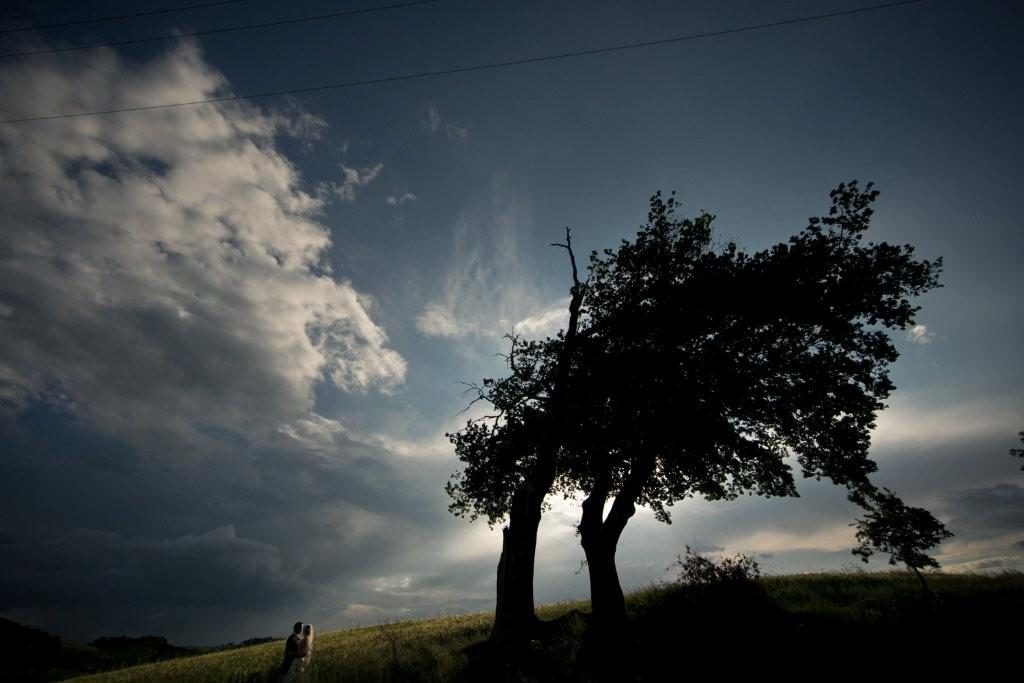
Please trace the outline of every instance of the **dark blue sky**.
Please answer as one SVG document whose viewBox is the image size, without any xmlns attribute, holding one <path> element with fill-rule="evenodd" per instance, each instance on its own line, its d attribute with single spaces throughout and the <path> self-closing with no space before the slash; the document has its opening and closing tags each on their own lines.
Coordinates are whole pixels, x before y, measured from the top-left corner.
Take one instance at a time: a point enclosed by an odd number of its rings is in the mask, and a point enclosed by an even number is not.
<svg viewBox="0 0 1024 683">
<path fill-rule="evenodd" d="M 614 245 L 641 224 L 652 192 L 677 190 L 686 211 L 715 212 L 718 235 L 755 250 L 785 239 L 828 206 L 828 190 L 845 179 L 873 180 L 881 191 L 871 238 L 913 244 L 923 258 L 945 257 L 944 287 L 924 297 L 916 331 L 896 335 L 903 355 L 892 370 L 898 389 L 874 436 L 880 482 L 936 512 L 957 534 L 938 557 L 951 570 L 1023 566 L 1020 471 L 1006 453 L 1024 425 L 1021 224 L 1024 11 L 1017 2 L 930 0 L 913 5 L 777 28 L 561 61 L 233 104 L 1 126 L 0 197 L 5 207 L 0 248 L 0 430 L 0 539 L 17 559 L 0 573 L 0 613 L 69 636 L 158 632 L 182 642 L 216 642 L 279 630 L 298 617 L 330 628 L 379 618 L 491 607 L 498 534 L 448 517 L 442 484 L 457 464 L 441 434 L 459 425 L 460 382 L 500 372 L 501 335 L 512 328 L 540 333 L 556 329 L 570 279 L 563 252 L 547 246 L 570 224 L 582 252 Z M 0 113 L 7 118 L 180 101 L 423 72 L 707 32 L 864 6 L 854 2 L 535 2 L 448 0 L 420 7 L 174 42 L 0 61 Z M 840 492 L 808 485 L 801 500 L 679 505 L 671 528 L 642 513 L 623 539 L 621 573 L 630 586 L 659 578 L 683 543 L 759 553 L 776 572 L 849 565 L 851 511 Z M 367 7 L 370 3 L 253 0 L 215 8 L 1 37 L 3 52 L 141 37 Z M 586 594 L 571 504 L 558 503 L 543 528 L 537 589 L 540 600 Z M 19 26 L 165 7 L 168 2 L 6 3 L 3 25 Z"/>
</svg>

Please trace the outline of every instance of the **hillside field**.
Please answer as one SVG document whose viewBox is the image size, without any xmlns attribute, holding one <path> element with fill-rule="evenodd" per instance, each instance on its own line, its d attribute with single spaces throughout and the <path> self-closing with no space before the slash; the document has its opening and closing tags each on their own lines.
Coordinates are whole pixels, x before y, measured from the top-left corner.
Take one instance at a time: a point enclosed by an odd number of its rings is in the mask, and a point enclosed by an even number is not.
<svg viewBox="0 0 1024 683">
<path fill-rule="evenodd" d="M 696 672 L 781 669 L 792 672 L 805 666 L 862 667 L 878 672 L 877 665 L 898 658 L 900 666 L 942 668 L 943 662 L 969 664 L 978 670 L 1004 657 L 1015 662 L 1024 597 L 1024 574 L 929 574 L 930 598 L 911 574 L 896 572 L 880 573 L 852 572 L 771 576 L 743 585 L 697 587 L 666 584 L 639 590 L 629 595 L 630 635 L 614 655 L 621 668 L 614 676 L 590 663 L 595 659 L 586 639 L 588 602 L 569 602 L 539 606 L 538 614 L 552 624 L 513 663 L 498 664 L 484 645 L 492 619 L 489 612 L 383 624 L 319 634 L 305 681 L 507 681 L 680 680 Z M 94 683 L 178 681 L 272 681 L 284 647 L 278 642 L 127 668 L 73 680 Z"/>
</svg>

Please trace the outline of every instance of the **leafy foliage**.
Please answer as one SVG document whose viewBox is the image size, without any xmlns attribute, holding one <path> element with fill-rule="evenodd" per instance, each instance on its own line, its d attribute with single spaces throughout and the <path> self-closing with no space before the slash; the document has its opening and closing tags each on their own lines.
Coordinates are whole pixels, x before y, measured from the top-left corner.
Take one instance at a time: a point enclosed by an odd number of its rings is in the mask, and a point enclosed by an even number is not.
<svg viewBox="0 0 1024 683">
<path fill-rule="evenodd" d="M 676 582 L 693 586 L 706 586 L 759 581 L 761 576 L 759 564 L 756 559 L 744 554 L 738 554 L 716 560 L 693 550 L 687 544 L 684 555 L 677 556 L 676 560 L 669 568 L 678 567 L 679 571 Z"/>
<path fill-rule="evenodd" d="M 884 488 L 873 492 L 862 504 L 868 510 L 863 518 L 856 521 L 858 546 L 852 551 L 866 563 L 875 550 L 889 554 L 889 564 L 894 565 L 902 563 L 915 570 L 928 567 L 939 567 L 938 562 L 924 552 L 952 535 L 943 524 L 934 518 L 927 510 L 906 505 L 888 489 Z"/>
<path fill-rule="evenodd" d="M 555 360 L 561 340 L 527 341 L 515 336 L 507 335 L 512 347 L 505 359 L 510 372 L 503 379 L 486 378 L 479 384 L 469 384 L 466 391 L 475 395 L 470 406 L 481 401 L 490 405 L 494 411 L 480 418 L 468 420 L 463 429 L 446 435 L 454 446 L 457 457 L 466 465 L 462 471 L 453 474 L 445 488 L 452 500 L 449 509 L 455 515 L 472 518 L 485 517 L 491 525 L 501 521 L 508 512 L 513 492 L 535 460 L 537 443 L 530 435 L 532 430 L 540 428 L 544 418 L 543 407 L 550 395 Z"/>
<path fill-rule="evenodd" d="M 731 242 L 715 250 L 711 230 L 713 216 L 704 212 L 695 218 L 677 218 L 675 197 L 652 196 L 648 221 L 633 241 L 592 256 L 585 307 L 589 323 L 583 363 L 591 367 L 580 379 L 591 381 L 576 394 L 588 403 L 581 411 L 601 416 L 576 422 L 600 448 L 583 455 L 577 477 L 586 490 L 598 469 L 612 466 L 611 481 L 621 484 L 645 456 L 656 458 L 637 498 L 668 522 L 666 506 L 691 495 L 726 500 L 748 492 L 771 496 L 796 494 L 787 456 L 795 454 L 805 476 L 826 477 L 853 490 L 870 488 L 867 476 L 877 468 L 867 455 L 875 415 L 893 388 L 887 368 L 898 355 L 885 329 L 911 326 L 916 309 L 908 299 L 937 285 L 941 261 L 913 260 L 913 248 L 863 242 L 878 192 L 853 182 L 834 189 L 829 215 L 809 220 L 809 225 L 789 241 L 750 255 Z"/>
</svg>

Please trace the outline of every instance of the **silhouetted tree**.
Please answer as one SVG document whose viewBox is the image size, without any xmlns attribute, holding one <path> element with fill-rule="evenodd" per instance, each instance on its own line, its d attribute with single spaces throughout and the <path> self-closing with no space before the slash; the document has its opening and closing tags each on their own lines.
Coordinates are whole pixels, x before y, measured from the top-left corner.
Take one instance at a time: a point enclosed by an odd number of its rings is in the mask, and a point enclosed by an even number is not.
<svg viewBox="0 0 1024 683">
<path fill-rule="evenodd" d="M 538 343 L 512 339 L 508 377 L 472 387 L 497 409 L 487 422 L 472 422 L 451 437 L 466 468 L 449 482 L 453 512 L 498 521 L 508 515 L 498 576 L 498 611 L 492 638 L 521 637 L 533 623 L 532 582 L 537 530 L 545 494 L 578 490 L 586 493 L 579 530 L 590 577 L 594 615 L 599 633 L 614 634 L 625 620 L 625 603 L 614 560 L 618 542 L 637 505 L 650 505 L 659 519 L 669 522 L 668 505 L 690 496 L 729 500 L 743 493 L 796 496 L 789 456 L 794 454 L 805 477 L 826 478 L 847 488 L 852 501 L 862 504 L 881 500 L 867 476 L 877 468 L 867 455 L 875 415 L 893 388 L 886 369 L 898 355 L 886 331 L 912 325 L 915 309 L 907 299 L 936 286 L 941 262 L 914 261 L 912 248 L 862 242 L 877 193 L 854 182 L 834 189 L 829 216 L 813 219 L 798 235 L 765 251 L 747 254 L 731 243 L 715 247 L 709 213 L 690 219 L 675 216 L 675 197 L 652 196 L 648 220 L 632 242 L 592 255 L 586 287 L 574 276 L 569 328 L 558 336 Z"/>
<path fill-rule="evenodd" d="M 616 545 L 637 504 L 648 505 L 662 521 L 670 521 L 667 506 L 691 495 L 727 500 L 746 493 L 774 496 L 797 496 L 788 456 L 795 455 L 804 477 L 826 478 L 847 488 L 852 502 L 881 501 L 867 476 L 877 469 L 867 454 L 876 414 L 893 388 L 886 369 L 898 356 L 886 330 L 909 327 L 917 309 L 907 299 L 936 286 L 941 263 L 913 260 L 913 247 L 862 242 L 878 192 L 853 182 L 833 190 L 831 211 L 783 244 L 749 255 L 730 243 L 715 249 L 709 213 L 690 219 L 675 216 L 676 200 L 654 195 L 647 221 L 633 241 L 592 256 L 584 310 L 587 322 L 580 339 L 602 341 L 581 345 L 580 402 L 578 426 L 590 433 L 569 460 L 571 478 L 587 493 L 579 529 L 590 575 L 594 615 L 598 628 L 613 634 L 625 619 L 625 605 L 615 566 Z M 925 512 L 899 521 L 939 524 Z M 932 537 L 924 533 L 916 537 L 927 548 Z M 614 498 L 608 515 L 602 514 L 609 497 Z M 896 508 L 871 508 L 880 515 Z M 868 534 L 866 542 L 884 539 Z"/>
<path fill-rule="evenodd" d="M 871 491 L 861 503 L 867 510 L 865 517 L 856 521 L 858 546 L 852 551 L 866 562 L 876 550 L 889 554 L 889 564 L 894 565 L 902 563 L 912 570 L 920 581 L 925 595 L 929 594 L 928 586 L 920 570 L 929 567 L 938 568 L 939 562 L 923 552 L 953 535 L 925 509 L 907 506 L 888 489 Z"/>
<path fill-rule="evenodd" d="M 524 643 L 537 623 L 533 599 L 533 583 L 537 535 L 544 499 L 556 486 L 559 472 L 558 459 L 564 435 L 568 432 L 567 417 L 584 286 L 579 280 L 570 231 L 566 229 L 566 243 L 552 245 L 567 249 L 572 271 L 568 326 L 555 337 L 540 341 L 526 341 L 510 335 L 511 348 L 506 360 L 510 374 L 501 379 L 486 379 L 469 387 L 477 400 L 489 403 L 495 411 L 483 418 L 468 421 L 465 428 L 448 436 L 465 468 L 452 476 L 445 489 L 453 500 L 449 508 L 454 514 L 472 519 L 483 516 L 491 525 L 508 520 L 502 531 L 502 550 L 497 569 L 497 592 L 495 620 L 490 641 L 506 648 Z"/>
</svg>

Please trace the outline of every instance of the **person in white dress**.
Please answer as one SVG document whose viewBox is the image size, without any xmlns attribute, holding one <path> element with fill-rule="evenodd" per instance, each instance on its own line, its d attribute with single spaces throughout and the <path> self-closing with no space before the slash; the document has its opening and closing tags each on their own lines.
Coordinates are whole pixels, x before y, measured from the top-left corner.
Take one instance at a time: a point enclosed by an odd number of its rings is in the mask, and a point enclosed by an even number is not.
<svg viewBox="0 0 1024 683">
<path fill-rule="evenodd" d="M 306 670 L 312 656 L 314 637 L 312 624 L 304 624 L 301 637 L 298 644 L 298 655 L 293 661 L 283 681 L 294 681 Z"/>
</svg>

